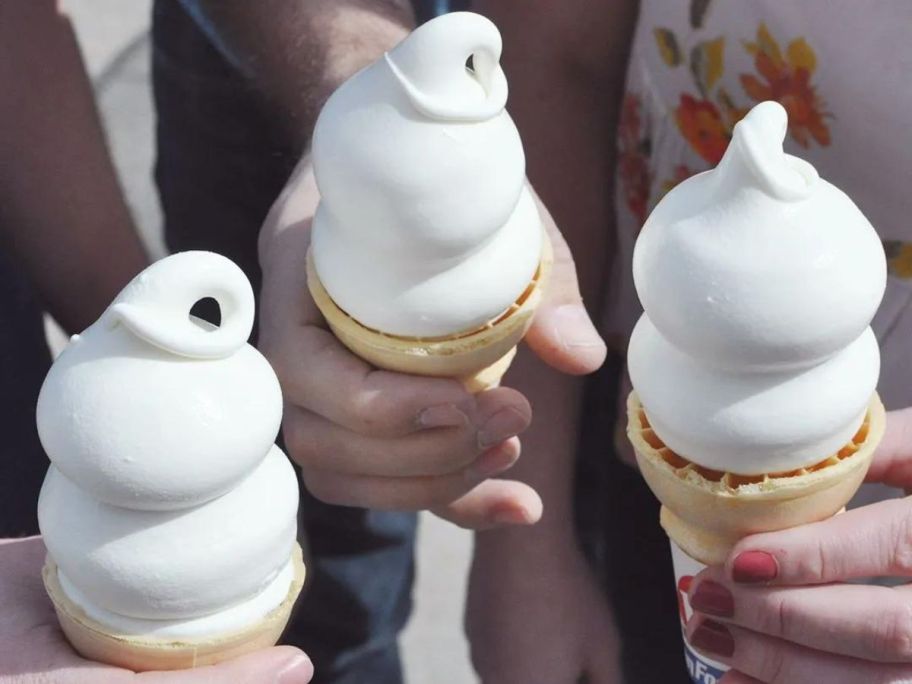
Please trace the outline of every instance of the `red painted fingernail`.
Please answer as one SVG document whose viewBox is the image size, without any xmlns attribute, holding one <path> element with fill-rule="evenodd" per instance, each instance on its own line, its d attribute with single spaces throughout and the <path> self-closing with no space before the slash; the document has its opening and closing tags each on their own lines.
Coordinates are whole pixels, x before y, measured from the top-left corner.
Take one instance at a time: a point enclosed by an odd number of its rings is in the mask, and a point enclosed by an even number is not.
<svg viewBox="0 0 912 684">
<path fill-rule="evenodd" d="M 773 581 L 778 575 L 778 564 L 774 556 L 762 551 L 747 551 L 741 553 L 735 558 L 732 569 L 733 581 L 741 583 L 756 583 Z"/>
<path fill-rule="evenodd" d="M 728 618 L 734 616 L 734 601 L 732 593 L 724 586 L 716 582 L 707 580 L 699 583 L 694 591 L 690 602 L 692 608 L 696 611 L 717 617 Z"/>
<path fill-rule="evenodd" d="M 704 620 L 690 636 L 690 644 L 695 648 L 705 653 L 728 658 L 733 655 L 735 646 L 731 633 L 723 624 L 710 620 Z"/>
</svg>

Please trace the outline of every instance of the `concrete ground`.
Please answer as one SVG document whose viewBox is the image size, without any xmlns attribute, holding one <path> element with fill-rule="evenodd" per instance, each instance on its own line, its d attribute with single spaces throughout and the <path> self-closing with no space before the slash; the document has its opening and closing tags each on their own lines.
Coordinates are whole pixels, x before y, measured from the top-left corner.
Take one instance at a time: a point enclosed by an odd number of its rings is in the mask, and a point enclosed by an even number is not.
<svg viewBox="0 0 912 684">
<path fill-rule="evenodd" d="M 161 216 L 152 179 L 154 118 L 149 81 L 149 27 L 151 0 L 63 0 L 63 5 L 72 17 L 93 82 L 115 160 L 130 206 L 144 238 L 156 257 L 165 254 L 161 239 Z M 418 577 L 414 592 L 415 611 L 402 639 L 407 680 L 412 684 L 464 684 L 477 681 L 468 660 L 467 646 L 462 631 L 462 610 L 472 541 L 470 534 L 429 515 L 422 515 L 418 544 Z"/>
</svg>

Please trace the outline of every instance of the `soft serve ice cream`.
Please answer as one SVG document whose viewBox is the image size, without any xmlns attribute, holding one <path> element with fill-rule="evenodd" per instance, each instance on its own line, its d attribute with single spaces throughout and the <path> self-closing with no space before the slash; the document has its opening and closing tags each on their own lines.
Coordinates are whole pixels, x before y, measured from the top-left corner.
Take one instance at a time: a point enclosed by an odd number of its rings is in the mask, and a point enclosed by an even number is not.
<svg viewBox="0 0 912 684">
<path fill-rule="evenodd" d="M 281 420 L 282 402 L 278 381 L 267 361 L 246 342 L 253 324 L 254 295 L 243 273 L 229 260 L 207 252 L 187 252 L 159 261 L 134 279 L 95 324 L 73 338 L 49 371 L 38 400 L 37 419 L 40 438 L 52 462 L 38 503 L 41 530 L 65 595 L 94 620 L 117 633 L 182 639 L 242 629 L 264 617 L 285 600 L 295 576 L 291 556 L 296 543 L 297 483 L 287 457 L 273 443 Z M 192 304 L 204 297 L 215 297 L 221 308 L 222 323 L 217 329 L 188 317 Z"/>
<path fill-rule="evenodd" d="M 777 473 L 796 470 L 821 461 L 847 444 L 862 423 L 879 376 L 879 349 L 869 325 L 884 292 L 886 275 L 884 251 L 874 229 L 846 194 L 819 177 L 811 165 L 782 151 L 787 125 L 786 111 L 777 103 L 764 101 L 735 126 L 732 142 L 718 167 L 679 184 L 657 205 L 639 236 L 634 253 L 634 281 L 645 311 L 632 334 L 628 357 L 631 380 L 655 432 L 670 449 L 702 467 L 739 474 Z"/>
<path fill-rule="evenodd" d="M 476 329 L 501 316 L 529 286 L 542 256 L 542 228 L 535 201 L 525 182 L 525 158 L 518 131 L 506 111 L 507 83 L 500 65 L 501 35 L 488 19 L 472 13 L 451 13 L 424 24 L 385 56 L 344 83 L 326 103 L 316 125 L 311 152 L 321 199 L 313 226 L 313 258 L 320 281 L 338 306 L 362 325 L 392 335 L 427 338 L 450 336 Z"/>
</svg>

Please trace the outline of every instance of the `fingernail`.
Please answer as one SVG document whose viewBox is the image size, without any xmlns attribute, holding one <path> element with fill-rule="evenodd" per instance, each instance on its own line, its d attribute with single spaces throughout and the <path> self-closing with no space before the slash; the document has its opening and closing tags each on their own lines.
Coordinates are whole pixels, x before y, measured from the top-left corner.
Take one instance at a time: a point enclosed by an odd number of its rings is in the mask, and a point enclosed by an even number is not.
<svg viewBox="0 0 912 684">
<path fill-rule="evenodd" d="M 478 446 L 482 449 L 487 449 L 511 437 L 515 436 L 527 428 L 529 424 L 529 418 L 511 406 L 497 411 L 481 428 L 478 433 Z"/>
<path fill-rule="evenodd" d="M 565 348 L 596 347 L 602 346 L 604 343 L 593 326 L 586 310 L 581 304 L 571 304 L 561 306 L 553 313 L 556 332 Z"/>
<path fill-rule="evenodd" d="M 502 448 L 494 448 L 485 452 L 480 456 L 465 471 L 466 478 L 470 481 L 483 480 L 506 470 L 512 466 L 517 459 L 517 455 L 515 451 Z"/>
<path fill-rule="evenodd" d="M 279 673 L 276 680 L 277 684 L 305 684 L 310 681 L 313 675 L 313 664 L 307 656 L 301 655 L 291 660 Z"/>
<path fill-rule="evenodd" d="M 690 602 L 692 608 L 696 611 L 717 617 L 730 618 L 734 613 L 734 601 L 732 593 L 724 586 L 716 582 L 707 580 L 699 583 L 694 591 Z"/>
<path fill-rule="evenodd" d="M 756 583 L 773 581 L 778 575 L 778 564 L 774 556 L 768 553 L 760 551 L 748 551 L 740 553 L 735 559 L 732 568 L 732 577 L 735 582 L 744 583 Z"/>
<path fill-rule="evenodd" d="M 734 640 L 730 632 L 723 624 L 710 620 L 704 620 L 691 635 L 689 639 L 691 646 L 705 653 L 728 658 L 732 656 L 735 648 Z"/>
<path fill-rule="evenodd" d="M 443 404 L 423 409 L 417 416 L 416 421 L 419 428 L 426 429 L 444 427 L 461 427 L 467 425 L 469 421 L 468 416 L 454 404 Z"/>
<path fill-rule="evenodd" d="M 500 525 L 526 525 L 530 523 L 528 512 L 514 506 L 494 506 L 488 513 L 489 519 L 494 523 Z"/>
</svg>

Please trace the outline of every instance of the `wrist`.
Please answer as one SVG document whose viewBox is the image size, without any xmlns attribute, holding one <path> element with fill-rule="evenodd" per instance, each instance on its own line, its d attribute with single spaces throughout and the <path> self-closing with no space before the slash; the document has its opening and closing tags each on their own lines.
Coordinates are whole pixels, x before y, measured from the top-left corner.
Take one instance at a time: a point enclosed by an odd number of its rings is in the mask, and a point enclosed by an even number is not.
<svg viewBox="0 0 912 684">
<path fill-rule="evenodd" d="M 483 560 L 488 558 L 495 559 L 497 563 L 511 564 L 517 562 L 525 565 L 533 562 L 537 563 L 574 552 L 579 548 L 574 527 L 571 521 L 553 520 L 547 523 L 543 521 L 535 525 L 527 527 L 506 527 L 476 532 L 475 538 L 475 559 Z"/>
</svg>

